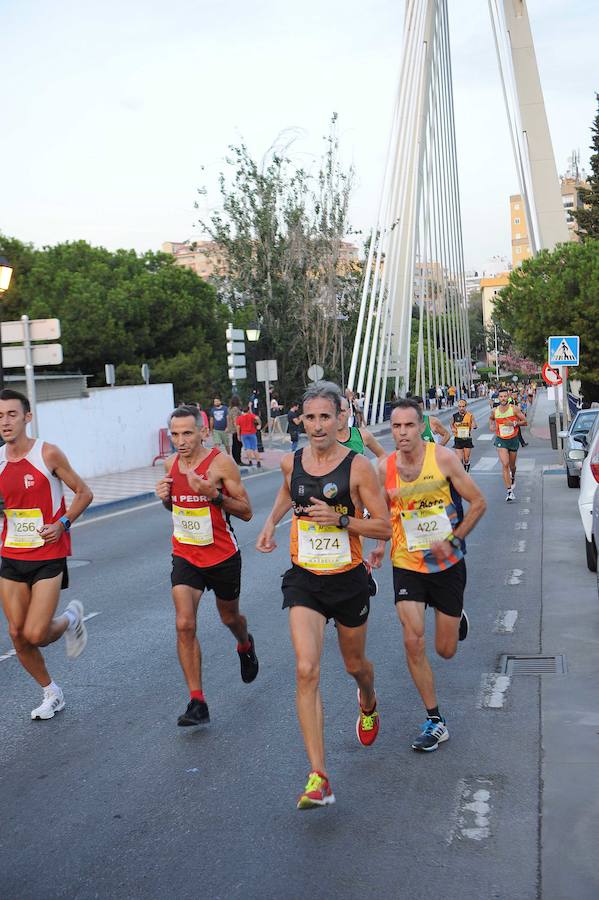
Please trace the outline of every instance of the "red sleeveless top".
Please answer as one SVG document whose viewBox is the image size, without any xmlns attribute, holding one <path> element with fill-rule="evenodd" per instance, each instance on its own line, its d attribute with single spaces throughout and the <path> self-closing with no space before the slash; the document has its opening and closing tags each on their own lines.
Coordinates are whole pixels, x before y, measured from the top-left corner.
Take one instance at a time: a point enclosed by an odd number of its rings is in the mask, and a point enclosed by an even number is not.
<svg viewBox="0 0 599 900">
<path fill-rule="evenodd" d="M 237 553 L 239 548 L 229 517 L 222 507 L 215 506 L 208 497 L 194 493 L 189 484 L 186 474 L 180 473 L 179 460 L 177 456 L 169 473 L 172 480 L 171 493 L 173 524 L 173 536 L 172 540 L 173 554 L 183 558 L 198 568 L 208 568 L 219 564 Z M 205 478 L 213 460 L 220 452 L 214 448 L 209 454 L 194 470 L 194 474 Z M 222 493 L 227 496 L 226 488 L 222 487 Z"/>
<path fill-rule="evenodd" d="M 42 453 L 44 442 L 37 438 L 31 449 L 23 459 L 13 462 L 6 459 L 6 446 L 0 447 L 0 494 L 4 500 L 5 509 L 2 536 L 2 557 L 32 561 L 63 558 L 71 555 L 71 543 L 70 534 L 63 532 L 56 543 L 45 544 L 37 532 L 42 525 L 56 523 L 66 512 L 62 481 L 47 468 Z"/>
</svg>

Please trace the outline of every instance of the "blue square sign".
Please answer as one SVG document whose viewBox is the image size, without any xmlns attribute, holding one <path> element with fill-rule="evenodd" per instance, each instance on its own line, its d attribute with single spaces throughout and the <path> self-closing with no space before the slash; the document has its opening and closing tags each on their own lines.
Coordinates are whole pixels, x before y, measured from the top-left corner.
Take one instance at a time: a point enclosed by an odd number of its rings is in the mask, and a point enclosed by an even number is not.
<svg viewBox="0 0 599 900">
<path fill-rule="evenodd" d="M 558 367 L 561 366 L 578 366 L 580 353 L 580 340 L 579 336 L 550 336 L 548 340 L 548 362 L 550 366 Z"/>
</svg>

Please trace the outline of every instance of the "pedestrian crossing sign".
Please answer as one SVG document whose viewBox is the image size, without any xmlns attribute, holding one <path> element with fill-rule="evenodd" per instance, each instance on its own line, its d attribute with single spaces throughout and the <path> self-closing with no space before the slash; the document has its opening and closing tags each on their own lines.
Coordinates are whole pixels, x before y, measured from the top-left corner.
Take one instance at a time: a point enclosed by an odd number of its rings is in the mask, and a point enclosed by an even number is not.
<svg viewBox="0 0 599 900">
<path fill-rule="evenodd" d="M 555 367 L 564 366 L 579 366 L 580 344 L 580 340 L 579 336 L 550 336 L 548 340 L 548 360 L 549 366 Z"/>
</svg>

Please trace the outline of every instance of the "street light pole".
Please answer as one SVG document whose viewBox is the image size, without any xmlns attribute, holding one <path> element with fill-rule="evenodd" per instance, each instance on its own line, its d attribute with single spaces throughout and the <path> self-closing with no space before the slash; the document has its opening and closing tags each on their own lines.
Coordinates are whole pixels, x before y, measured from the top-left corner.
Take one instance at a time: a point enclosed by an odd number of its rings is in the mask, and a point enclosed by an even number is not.
<svg viewBox="0 0 599 900">
<path fill-rule="evenodd" d="M 0 255 L 0 301 L 10 284 L 13 270 L 8 261 L 5 257 Z M 4 376 L 3 363 L 2 344 L 1 329 L 2 325 L 1 321 L 2 317 L 0 308 L 0 390 L 4 389 Z"/>
<path fill-rule="evenodd" d="M 494 323 L 494 327 L 495 349 L 495 357 L 496 379 L 497 383 L 499 383 L 499 373 L 498 352 L 497 329 L 496 323 Z"/>
<path fill-rule="evenodd" d="M 341 314 L 336 314 L 336 320 L 341 323 L 339 328 L 340 338 L 341 366 L 341 391 L 343 395 L 345 386 L 344 355 L 343 326 L 343 322 L 348 321 L 348 316 Z"/>
</svg>

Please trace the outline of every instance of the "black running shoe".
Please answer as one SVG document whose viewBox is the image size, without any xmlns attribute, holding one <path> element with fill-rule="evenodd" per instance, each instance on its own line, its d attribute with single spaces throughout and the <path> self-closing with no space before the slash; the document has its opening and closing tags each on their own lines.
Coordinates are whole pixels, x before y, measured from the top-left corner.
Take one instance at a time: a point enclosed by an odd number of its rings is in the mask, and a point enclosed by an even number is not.
<svg viewBox="0 0 599 900">
<path fill-rule="evenodd" d="M 243 683 L 251 683 L 257 676 L 259 669 L 259 662 L 256 655 L 255 650 L 254 640 L 252 635 L 248 633 L 248 638 L 251 645 L 250 649 L 244 653 L 237 650 L 240 660 L 241 676 Z"/>
<path fill-rule="evenodd" d="M 463 609 L 461 616 L 459 626 L 459 641 L 465 640 L 468 635 L 469 627 L 469 620 L 467 614 Z"/>
<path fill-rule="evenodd" d="M 209 723 L 210 719 L 208 707 L 205 701 L 201 701 L 197 699 L 191 699 L 185 712 L 177 719 L 177 725 L 183 727 L 194 726 Z"/>
</svg>

